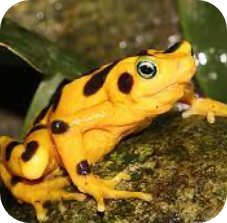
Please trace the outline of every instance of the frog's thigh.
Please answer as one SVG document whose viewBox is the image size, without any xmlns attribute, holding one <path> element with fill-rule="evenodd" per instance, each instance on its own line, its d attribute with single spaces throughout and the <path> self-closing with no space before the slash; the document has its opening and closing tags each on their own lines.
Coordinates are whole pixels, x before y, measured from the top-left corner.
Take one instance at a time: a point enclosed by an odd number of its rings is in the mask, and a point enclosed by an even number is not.
<svg viewBox="0 0 227 223">
<path fill-rule="evenodd" d="M 54 135 L 54 138 L 65 167 L 69 174 L 73 182 L 78 188 L 82 192 L 86 193 L 94 197 L 98 204 L 98 211 L 105 211 L 104 198 L 112 198 L 116 199 L 123 198 L 139 198 L 147 201 L 151 201 L 151 196 L 147 194 L 141 192 L 137 192 L 119 191 L 115 190 L 111 184 L 118 182 L 122 179 L 126 178 L 123 174 L 118 176 L 112 180 L 105 181 L 94 175 L 90 172 L 90 168 L 88 160 L 89 156 L 86 150 L 84 145 L 83 138 L 79 130 L 76 126 L 69 126 L 66 122 L 62 120 L 52 122 L 51 126 L 51 130 Z M 92 138 L 89 140 L 93 140 Z"/>
<path fill-rule="evenodd" d="M 41 129 L 29 135 L 29 137 L 25 139 L 25 141 L 23 144 L 18 142 L 11 138 L 7 137 L 1 137 L 0 141 L 1 151 L 1 159 L 3 163 L 10 171 L 14 175 L 16 175 L 27 179 L 32 180 L 38 179 L 43 176 L 44 172 L 47 170 L 50 165 L 55 163 L 50 163 L 51 157 L 52 143 L 49 136 L 47 129 Z"/>
</svg>

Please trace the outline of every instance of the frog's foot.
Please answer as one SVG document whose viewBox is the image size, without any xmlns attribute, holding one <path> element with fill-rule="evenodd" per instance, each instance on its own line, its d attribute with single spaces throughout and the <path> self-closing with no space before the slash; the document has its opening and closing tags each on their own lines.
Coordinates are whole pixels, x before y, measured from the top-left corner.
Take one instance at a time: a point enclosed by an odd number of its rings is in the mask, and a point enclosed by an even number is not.
<svg viewBox="0 0 227 223">
<path fill-rule="evenodd" d="M 55 201 L 70 200 L 74 200 L 83 201 L 86 197 L 85 195 L 77 193 L 71 193 L 67 192 L 62 189 L 63 190 L 58 189 L 60 190 L 48 191 L 48 194 L 47 192 L 46 197 L 42 199 L 34 201 L 32 204 L 35 208 L 36 209 L 37 219 L 40 221 L 45 221 L 48 219 L 47 214 L 47 209 L 44 207 L 46 202 L 49 201 Z"/>
<path fill-rule="evenodd" d="M 20 182 L 12 188 L 12 192 L 16 198 L 24 202 L 31 203 L 35 208 L 37 213 L 37 217 L 39 221 L 43 221 L 47 220 L 47 210 L 42 206 L 48 201 L 54 201 L 71 200 L 75 200 L 82 201 L 87 197 L 83 194 L 79 193 L 71 193 L 64 190 L 63 188 L 70 185 L 71 183 L 70 179 L 67 177 L 56 177 L 58 178 L 49 179 L 43 182 L 38 183 L 32 182 L 22 181 Z"/>
<path fill-rule="evenodd" d="M 193 115 L 203 115 L 205 114 L 200 114 L 193 108 L 191 109 L 190 109 L 182 113 L 182 117 L 184 118 L 188 118 Z M 215 113 L 213 112 L 208 112 L 206 115 L 207 121 L 212 124 L 215 123 Z"/>
<path fill-rule="evenodd" d="M 97 176 L 91 175 L 85 176 L 84 180 L 80 181 L 79 186 L 77 183 L 79 190 L 80 190 L 85 193 L 89 194 L 94 197 L 97 202 L 98 210 L 98 211 L 103 212 L 106 210 L 104 200 L 106 198 L 113 199 L 117 199 L 136 198 L 141 199 L 145 201 L 151 201 L 152 199 L 152 195 L 141 192 L 133 192 L 121 190 L 116 190 L 114 189 L 118 183 L 122 180 L 128 180 L 130 179 L 129 175 L 125 174 L 126 173 L 121 173 L 117 175 L 117 176 L 110 180 L 105 180 L 101 179 Z"/>
<path fill-rule="evenodd" d="M 197 98 L 193 100 L 189 109 L 182 113 L 182 117 L 185 118 L 187 118 L 191 116 L 192 115 L 201 115 L 207 117 L 207 121 L 210 123 L 214 123 L 215 122 L 215 118 L 216 116 L 220 116 L 227 117 L 227 105 L 224 104 L 207 98 Z"/>
<path fill-rule="evenodd" d="M 71 193 L 64 190 L 63 187 L 69 186 L 71 183 L 70 179 L 66 177 L 59 177 L 54 179 L 48 180 L 36 186 L 34 191 L 35 195 L 32 200 L 34 201 L 32 203 L 35 208 L 37 213 L 37 217 L 39 221 L 43 221 L 47 220 L 47 209 L 46 209 L 42 206 L 48 201 L 53 201 L 72 200 L 83 201 L 87 197 L 83 194 L 79 193 Z"/>
</svg>

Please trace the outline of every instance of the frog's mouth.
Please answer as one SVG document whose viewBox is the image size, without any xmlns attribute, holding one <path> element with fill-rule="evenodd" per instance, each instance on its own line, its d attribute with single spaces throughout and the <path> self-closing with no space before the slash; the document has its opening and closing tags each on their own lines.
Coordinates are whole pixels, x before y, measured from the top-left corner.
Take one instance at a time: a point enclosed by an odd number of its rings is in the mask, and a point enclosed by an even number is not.
<svg viewBox="0 0 227 223">
<path fill-rule="evenodd" d="M 148 94 L 143 97 L 148 98 L 150 98 L 156 96 L 161 93 L 165 91 L 167 91 L 172 88 L 174 90 L 179 87 L 182 87 L 186 85 L 186 83 L 181 83 L 175 82 L 171 84 L 165 87 L 164 87 L 158 91 L 152 94 Z"/>
</svg>

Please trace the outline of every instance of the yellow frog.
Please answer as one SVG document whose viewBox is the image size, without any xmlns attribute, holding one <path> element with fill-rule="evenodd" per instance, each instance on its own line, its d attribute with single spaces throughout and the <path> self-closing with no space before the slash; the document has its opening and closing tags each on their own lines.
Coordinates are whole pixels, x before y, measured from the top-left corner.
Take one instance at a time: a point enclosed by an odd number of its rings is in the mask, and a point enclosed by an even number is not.
<svg viewBox="0 0 227 223">
<path fill-rule="evenodd" d="M 185 41 L 176 44 L 164 51 L 146 50 L 137 55 L 106 65 L 70 83 L 63 83 L 58 90 L 50 104 L 39 114 L 30 130 L 22 143 L 8 137 L 1 137 L 0 141 L 1 149 L 1 176 L 5 185 L 19 201 L 30 203 L 36 208 L 38 220 L 46 220 L 46 210 L 42 205 L 47 201 L 67 199 L 83 201 L 86 194 L 91 195 L 97 202 L 97 211 L 105 211 L 104 199 L 116 199 L 137 198 L 146 201 L 152 201 L 152 195 L 141 192 L 135 192 L 116 190 L 116 185 L 122 180 L 130 180 L 130 176 L 123 171 L 111 180 L 102 179 L 91 173 L 90 166 L 103 159 L 105 155 L 112 151 L 117 143 L 128 134 L 141 130 L 160 114 L 168 112 L 179 100 L 191 106 L 183 114 L 183 118 L 195 114 L 206 116 L 210 123 L 215 122 L 215 116 L 227 116 L 227 105 L 210 99 L 197 97 L 190 82 L 196 70 L 191 44 Z M 62 188 L 72 183 L 76 186 L 81 193 L 69 193 Z M 69 177 L 61 176 L 61 167 L 68 171 Z"/>
</svg>

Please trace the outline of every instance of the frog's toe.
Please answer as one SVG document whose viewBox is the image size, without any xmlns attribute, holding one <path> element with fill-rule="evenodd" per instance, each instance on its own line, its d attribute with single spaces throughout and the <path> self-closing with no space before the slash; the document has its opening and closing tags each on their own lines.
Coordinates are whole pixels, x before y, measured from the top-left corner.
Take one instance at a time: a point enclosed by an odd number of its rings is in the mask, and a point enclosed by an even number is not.
<svg viewBox="0 0 227 223">
<path fill-rule="evenodd" d="M 63 193 L 62 191 L 62 196 L 60 197 L 64 200 L 71 200 L 84 201 L 86 199 L 86 195 L 85 195 L 81 193 L 69 193 L 64 191 Z"/>
<path fill-rule="evenodd" d="M 153 200 L 153 196 L 151 194 L 143 193 L 140 195 L 142 200 L 149 202 L 151 202 Z"/>
<path fill-rule="evenodd" d="M 207 121 L 212 124 L 215 123 L 215 113 L 211 112 L 210 111 L 207 115 Z"/>
<path fill-rule="evenodd" d="M 122 180 L 127 180 L 127 181 L 131 179 L 130 175 L 125 173 L 126 172 L 121 172 L 118 174 L 113 178 L 109 180 L 102 180 L 105 185 L 111 188 L 115 188 Z"/>
<path fill-rule="evenodd" d="M 192 110 L 190 109 L 188 110 L 187 110 L 182 113 L 182 117 L 184 118 L 188 118 L 194 114 Z"/>
<path fill-rule="evenodd" d="M 102 196 L 98 198 L 97 197 L 93 197 L 96 199 L 97 203 L 97 210 L 100 212 L 104 212 L 106 209 L 104 201 L 105 198 L 110 199 L 122 199 L 133 198 L 137 198 L 148 202 L 152 201 L 153 198 L 152 195 L 146 193 L 140 192 L 134 192 L 117 190 L 106 187 L 105 187 L 103 188 L 102 189 Z"/>
<path fill-rule="evenodd" d="M 37 217 L 38 221 L 43 222 L 48 220 L 47 211 L 48 213 L 47 209 L 43 208 L 43 203 L 39 202 L 36 202 L 33 204 L 36 210 Z"/>
<path fill-rule="evenodd" d="M 110 190 L 112 189 L 105 191 L 105 196 L 106 198 L 119 199 L 132 198 L 136 198 L 146 201 L 151 202 L 153 198 L 152 195 L 146 193 L 140 192 L 123 191 L 117 190 Z"/>
<path fill-rule="evenodd" d="M 128 174 L 124 172 L 120 172 L 120 173 L 116 175 L 113 179 L 113 181 L 114 179 L 116 183 L 118 183 L 123 180 L 127 180 L 127 181 L 131 180 L 131 176 Z"/>
<path fill-rule="evenodd" d="M 201 113 L 200 112 L 195 110 L 196 109 L 189 109 L 182 113 L 182 117 L 184 118 L 188 118 L 193 115 L 202 115 L 206 117 L 209 124 L 210 123 L 212 124 L 215 123 L 215 113 L 213 112 L 207 112 L 209 111 Z"/>
<path fill-rule="evenodd" d="M 97 201 L 97 208 L 98 212 L 104 212 L 106 209 L 105 205 L 104 200 L 103 198 L 99 199 Z"/>
<path fill-rule="evenodd" d="M 106 185 L 106 181 L 99 179 L 101 182 L 99 183 L 101 183 L 99 187 L 101 192 L 100 194 L 96 194 L 99 196 L 94 196 L 98 203 L 98 208 L 101 209 L 105 209 L 104 206 L 104 201 L 103 201 L 105 198 L 110 199 L 118 199 L 137 198 L 146 201 L 151 201 L 152 199 L 152 195 L 146 193 L 140 192 L 135 192 L 123 190 L 117 190 L 107 184 Z M 113 184 L 119 183 L 121 179 L 129 179 L 129 175 L 122 173 L 120 173 L 114 178 L 112 180 L 114 182 Z M 111 180 L 110 179 L 108 183 L 112 181 Z M 105 182 L 103 185 L 103 181 Z"/>
</svg>

